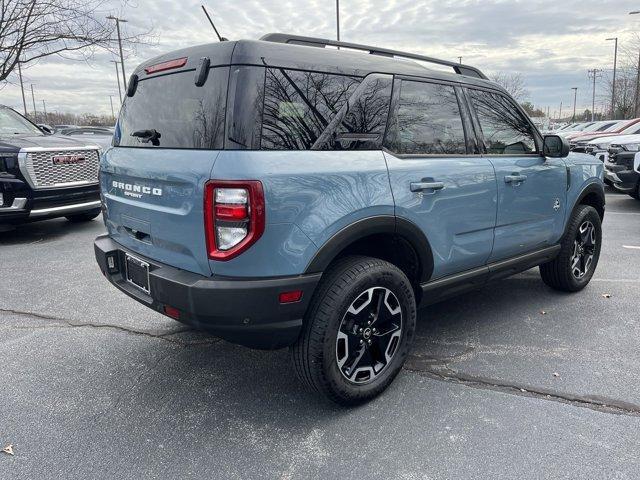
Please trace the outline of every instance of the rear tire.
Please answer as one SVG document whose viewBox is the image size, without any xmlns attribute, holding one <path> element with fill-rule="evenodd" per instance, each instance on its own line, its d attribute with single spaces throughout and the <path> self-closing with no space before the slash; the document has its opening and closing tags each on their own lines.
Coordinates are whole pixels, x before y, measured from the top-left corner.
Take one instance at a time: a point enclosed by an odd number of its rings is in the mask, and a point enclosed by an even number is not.
<svg viewBox="0 0 640 480">
<path fill-rule="evenodd" d="M 78 223 L 87 222 L 92 220 L 99 216 L 101 212 L 100 210 L 96 211 L 88 212 L 64 217 L 69 221 L 73 223 Z"/>
<path fill-rule="evenodd" d="M 407 357 L 415 334 L 416 314 L 416 303 L 412 285 L 404 273 L 395 266 L 383 260 L 366 257 L 347 257 L 338 261 L 327 270 L 317 288 L 306 315 L 302 333 L 290 350 L 292 360 L 297 374 L 303 383 L 335 402 L 347 406 L 360 404 L 374 398 L 386 389 L 400 371 Z"/>
<path fill-rule="evenodd" d="M 576 292 L 581 290 L 589 283 L 596 269 L 601 250 L 602 234 L 601 221 L 598 213 L 593 207 L 586 205 L 580 205 L 575 211 L 571 219 L 567 230 L 561 242 L 561 249 L 557 257 L 552 261 L 540 266 L 540 273 L 543 281 L 549 286 L 557 290 L 568 292 Z"/>
</svg>

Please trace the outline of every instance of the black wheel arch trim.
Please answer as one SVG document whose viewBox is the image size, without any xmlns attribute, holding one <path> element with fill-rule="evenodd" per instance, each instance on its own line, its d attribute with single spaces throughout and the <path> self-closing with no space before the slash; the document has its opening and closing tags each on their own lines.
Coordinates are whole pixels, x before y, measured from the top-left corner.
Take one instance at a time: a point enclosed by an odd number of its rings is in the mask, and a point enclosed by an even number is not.
<svg viewBox="0 0 640 480">
<path fill-rule="evenodd" d="M 599 183 L 592 182 L 587 185 L 581 192 L 575 205 L 574 206 L 574 211 L 577 206 L 581 204 L 585 197 L 593 193 L 597 194 L 601 201 L 604 209 L 606 202 L 606 198 L 603 184 Z"/>
<path fill-rule="evenodd" d="M 413 247 L 421 265 L 421 275 L 419 281 L 424 282 L 428 281 L 433 271 L 433 257 L 431 247 L 426 237 L 420 228 L 409 220 L 391 215 L 381 215 L 361 219 L 345 227 L 336 233 L 320 247 L 305 269 L 305 274 L 323 272 L 340 253 L 355 242 L 371 235 L 380 234 L 390 234 L 406 240 Z"/>
</svg>

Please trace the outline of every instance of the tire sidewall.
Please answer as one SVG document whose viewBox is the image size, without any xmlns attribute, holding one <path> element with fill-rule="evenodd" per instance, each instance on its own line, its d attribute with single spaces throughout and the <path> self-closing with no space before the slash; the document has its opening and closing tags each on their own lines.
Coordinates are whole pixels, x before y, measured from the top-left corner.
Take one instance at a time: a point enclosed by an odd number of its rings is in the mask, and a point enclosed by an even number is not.
<svg viewBox="0 0 640 480">
<path fill-rule="evenodd" d="M 379 266 L 358 277 L 344 292 L 331 315 L 323 342 L 323 369 L 332 389 L 342 397 L 355 400 L 360 397 L 366 399 L 376 395 L 386 388 L 400 371 L 408 354 L 415 335 L 416 315 L 417 317 L 415 297 L 410 283 L 404 274 L 391 265 L 389 269 Z M 348 309 L 355 299 L 368 289 L 374 287 L 386 287 L 396 295 L 402 310 L 402 334 L 398 348 L 390 364 L 386 366 L 383 372 L 370 382 L 362 384 L 356 384 L 348 381 L 339 370 L 336 359 L 336 346 L 338 330 Z"/>
<path fill-rule="evenodd" d="M 587 206 L 578 211 L 571 229 L 567 238 L 569 255 L 565 260 L 569 280 L 574 288 L 578 289 L 582 289 L 589 283 L 593 276 L 597 267 L 601 251 L 602 243 L 602 229 L 600 216 L 594 208 Z M 571 269 L 571 252 L 573 252 L 573 247 L 579 228 L 585 221 L 589 221 L 593 224 L 596 231 L 596 243 L 592 265 L 586 275 L 580 279 L 575 277 Z"/>
</svg>

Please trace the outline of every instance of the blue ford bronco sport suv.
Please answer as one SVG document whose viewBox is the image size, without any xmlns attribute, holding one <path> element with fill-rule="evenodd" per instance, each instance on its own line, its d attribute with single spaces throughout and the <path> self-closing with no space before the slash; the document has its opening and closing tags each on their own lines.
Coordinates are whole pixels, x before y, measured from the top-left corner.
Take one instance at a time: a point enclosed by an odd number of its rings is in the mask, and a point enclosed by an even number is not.
<svg viewBox="0 0 640 480">
<path fill-rule="evenodd" d="M 106 234 L 95 239 L 95 254 L 102 272 L 115 287 L 152 309 L 235 343 L 262 349 L 289 347 L 297 375 L 309 386 L 341 404 L 354 405 L 381 393 L 400 371 L 414 337 L 417 308 L 539 265 L 544 283 L 570 293 L 584 288 L 594 273 L 601 250 L 601 223 L 605 207 L 602 163 L 588 155 L 569 153 L 569 144 L 557 135 L 543 138 L 517 103 L 475 68 L 423 56 L 348 43 L 271 33 L 260 40 L 224 42 L 176 51 L 140 65 L 132 75 L 116 128 L 113 145 L 101 159 L 100 180 Z M 448 67 L 451 73 L 426 68 L 425 63 Z"/>
</svg>

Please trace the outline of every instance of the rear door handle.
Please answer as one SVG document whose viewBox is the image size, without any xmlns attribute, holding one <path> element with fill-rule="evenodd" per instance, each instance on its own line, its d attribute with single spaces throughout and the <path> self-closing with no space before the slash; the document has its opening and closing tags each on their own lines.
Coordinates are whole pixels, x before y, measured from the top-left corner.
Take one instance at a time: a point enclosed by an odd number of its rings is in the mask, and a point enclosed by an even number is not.
<svg viewBox="0 0 640 480">
<path fill-rule="evenodd" d="M 508 175 L 504 177 L 505 184 L 506 183 L 521 183 L 525 181 L 526 181 L 527 177 L 526 175 L 519 175 L 513 174 L 515 175 Z"/>
<path fill-rule="evenodd" d="M 410 182 L 410 188 L 411 192 L 422 192 L 426 190 L 431 190 L 436 191 L 444 189 L 445 186 L 443 182 Z"/>
</svg>

